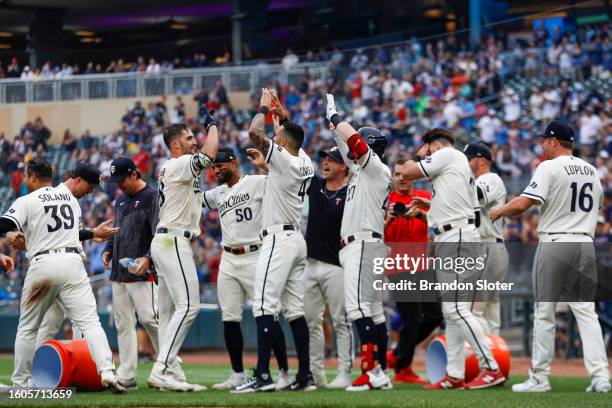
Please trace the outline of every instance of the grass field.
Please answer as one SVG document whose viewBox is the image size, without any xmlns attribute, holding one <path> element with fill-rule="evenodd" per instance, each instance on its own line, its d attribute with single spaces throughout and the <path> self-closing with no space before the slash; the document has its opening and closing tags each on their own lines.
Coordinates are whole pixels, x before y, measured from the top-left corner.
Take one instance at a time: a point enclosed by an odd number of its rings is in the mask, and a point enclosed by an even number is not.
<svg viewBox="0 0 612 408">
<path fill-rule="evenodd" d="M 350 393 L 340 390 L 320 390 L 308 393 L 297 393 L 285 392 L 232 395 L 227 392 L 209 391 L 198 393 L 184 393 L 162 392 L 148 389 L 145 381 L 152 364 L 139 365 L 138 375 L 139 389 L 124 395 L 114 395 L 109 392 L 89 393 L 79 393 L 72 399 L 67 401 L 33 400 L 23 401 L 9 400 L 6 395 L 0 396 L 0 406 L 67 406 L 71 407 L 122 406 L 142 407 L 149 406 L 164 407 L 168 406 L 253 407 L 401 407 L 409 406 L 424 407 L 459 407 L 482 408 L 505 407 L 553 407 L 557 408 L 574 407 L 612 407 L 612 394 L 589 394 L 584 391 L 590 381 L 586 378 L 552 378 L 551 383 L 554 391 L 544 394 L 512 394 L 509 384 L 499 388 L 477 391 L 451 391 L 429 392 L 420 390 L 418 386 L 400 385 L 389 391 L 376 391 L 361 393 Z M 190 381 L 210 386 L 214 383 L 225 379 L 228 374 L 228 366 L 208 365 L 190 365 L 186 364 L 184 368 Z M 0 359 L 0 382 L 9 383 L 13 361 Z M 510 384 L 521 381 L 525 378 L 519 376 L 510 379 Z M 327 377 L 331 380 L 332 375 L 331 371 Z"/>
</svg>

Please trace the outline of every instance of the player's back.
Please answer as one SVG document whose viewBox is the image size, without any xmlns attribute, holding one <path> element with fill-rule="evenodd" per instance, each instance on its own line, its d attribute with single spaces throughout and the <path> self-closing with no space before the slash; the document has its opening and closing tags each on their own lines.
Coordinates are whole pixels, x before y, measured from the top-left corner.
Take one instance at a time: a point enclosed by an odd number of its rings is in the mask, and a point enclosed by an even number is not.
<svg viewBox="0 0 612 408">
<path fill-rule="evenodd" d="M 42 251 L 72 247 L 81 248 L 79 237 L 81 210 L 79 202 L 63 183 L 55 187 L 42 187 L 16 200 L 4 216 L 16 222 L 25 235 L 26 248 L 31 258 Z"/>
<path fill-rule="evenodd" d="M 307 191 L 314 173 L 314 169 L 311 160 L 303 150 L 299 149 L 298 155 L 294 156 L 285 149 L 272 142 L 266 158 L 270 169 L 266 181 L 262 207 L 262 228 L 267 228 L 276 225 L 286 224 L 299 225 Z"/>
<path fill-rule="evenodd" d="M 203 197 L 200 190 L 200 184 L 198 176 L 192 165 L 192 155 L 184 155 L 177 158 L 172 158 L 165 162 L 160 171 L 158 179 L 159 207 L 159 218 L 158 227 L 173 228 L 185 230 L 197 235 L 200 233 L 199 223 L 201 215 Z"/>
<path fill-rule="evenodd" d="M 266 176 L 256 175 L 243 175 L 237 183 L 230 188 L 226 183 L 204 193 L 204 206 L 210 209 L 217 209 L 221 220 L 222 244 L 226 246 L 240 246 L 260 242 L 262 200 L 265 188 Z"/>
<path fill-rule="evenodd" d="M 344 237 L 362 232 L 373 232 L 384 236 L 384 218 L 386 213 L 391 180 L 391 171 L 373 151 L 369 150 L 370 158 L 365 161 L 364 165 L 358 167 L 348 185 L 341 230 L 341 236 Z"/>
<path fill-rule="evenodd" d="M 603 201 L 603 190 L 595 167 L 583 160 L 573 156 L 560 156 L 554 159 L 542 162 L 538 167 L 531 182 L 522 194 L 542 202 L 538 227 L 538 233 L 573 233 L 593 235 L 597 224 L 597 217 Z"/>
</svg>

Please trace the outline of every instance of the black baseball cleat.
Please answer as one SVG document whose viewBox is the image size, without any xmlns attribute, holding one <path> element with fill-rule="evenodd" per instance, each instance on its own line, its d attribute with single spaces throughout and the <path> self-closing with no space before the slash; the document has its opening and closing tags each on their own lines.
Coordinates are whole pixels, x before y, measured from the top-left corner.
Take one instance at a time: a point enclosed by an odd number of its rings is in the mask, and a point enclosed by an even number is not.
<svg viewBox="0 0 612 408">
<path fill-rule="evenodd" d="M 289 385 L 283 390 L 292 391 L 303 391 L 308 392 L 317 390 L 317 387 L 311 373 L 309 373 L 307 377 L 300 379 L 296 376 L 296 380 Z"/>
<path fill-rule="evenodd" d="M 230 393 L 238 394 L 243 393 L 262 392 L 275 391 L 275 384 L 272 379 L 270 375 L 266 373 L 260 375 L 253 369 L 253 375 L 247 381 L 240 385 L 236 386 L 230 390 Z"/>
</svg>

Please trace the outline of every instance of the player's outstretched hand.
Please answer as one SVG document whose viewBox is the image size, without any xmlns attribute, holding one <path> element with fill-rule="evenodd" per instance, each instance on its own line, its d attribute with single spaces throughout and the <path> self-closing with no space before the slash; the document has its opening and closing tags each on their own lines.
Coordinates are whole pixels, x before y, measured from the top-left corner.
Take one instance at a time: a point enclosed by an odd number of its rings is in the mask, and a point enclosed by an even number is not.
<svg viewBox="0 0 612 408">
<path fill-rule="evenodd" d="M 134 275 L 139 276 L 143 276 L 150 268 L 150 261 L 148 257 L 141 257 L 134 260 L 138 263 L 138 267 L 134 273 Z"/>
<path fill-rule="evenodd" d="M 204 121 L 204 126 L 207 133 L 212 125 L 218 126 L 218 123 L 214 118 L 213 114 L 214 116 L 215 110 L 209 111 L 205 103 L 204 102 L 200 102 L 200 114 Z"/>
<path fill-rule="evenodd" d="M 334 115 L 338 114 L 335 103 L 334 97 L 333 95 L 328 93 L 329 94 L 326 94 L 327 101 L 326 112 L 326 117 L 329 121 Z"/>
<path fill-rule="evenodd" d="M 93 228 L 93 237 L 96 242 L 102 242 L 108 239 L 118 231 L 119 231 L 119 227 L 113 227 L 109 225 L 114 221 L 108 220 L 103 222 L 97 226 Z"/>
<path fill-rule="evenodd" d="M 105 251 L 104 253 L 103 251 L 102 257 L 103 265 L 104 269 L 111 270 L 112 268 L 110 263 L 111 257 L 111 252 L 107 251 Z"/>
<path fill-rule="evenodd" d="M 267 170 L 267 164 L 265 163 L 265 159 L 263 155 L 258 149 L 252 148 L 247 148 L 246 151 L 247 155 L 247 159 L 256 167 L 266 170 Z"/>
<path fill-rule="evenodd" d="M 11 231 L 6 234 L 6 241 L 9 246 L 17 250 L 24 250 L 26 249 L 25 242 L 25 236 L 22 232 L 16 231 Z"/>
<path fill-rule="evenodd" d="M 420 208 L 429 208 L 431 200 L 428 199 L 423 197 L 415 197 L 410 201 L 410 206 L 414 206 Z"/>
<path fill-rule="evenodd" d="M 7 274 L 12 274 L 12 272 L 14 268 L 14 262 L 12 258 L 6 255 L 2 254 L 0 254 L 0 266 L 1 266 L 6 269 Z"/>
<path fill-rule="evenodd" d="M 264 106 L 269 109 L 271 108 L 272 100 L 271 93 L 266 89 L 268 88 L 262 88 L 262 94 L 260 100 L 260 107 Z"/>
</svg>

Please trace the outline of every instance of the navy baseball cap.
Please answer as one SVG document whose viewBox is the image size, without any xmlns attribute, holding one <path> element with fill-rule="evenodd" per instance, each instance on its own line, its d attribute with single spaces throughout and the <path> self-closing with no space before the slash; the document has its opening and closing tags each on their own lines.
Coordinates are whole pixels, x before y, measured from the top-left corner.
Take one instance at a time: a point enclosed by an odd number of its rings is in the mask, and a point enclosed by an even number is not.
<svg viewBox="0 0 612 408">
<path fill-rule="evenodd" d="M 215 163 L 227 163 L 236 159 L 234 152 L 231 149 L 227 148 L 219 148 L 217 152 L 217 154 L 215 158 Z"/>
<path fill-rule="evenodd" d="M 566 123 L 560 120 L 554 120 L 547 126 L 543 134 L 537 135 L 544 138 L 549 138 L 553 137 L 558 139 L 567 141 L 574 142 L 574 132 L 573 128 Z"/>
<path fill-rule="evenodd" d="M 96 189 L 100 191 L 104 191 L 103 190 L 100 184 L 101 182 L 101 174 L 99 170 L 94 166 L 88 163 L 84 162 L 79 162 L 73 172 L 74 177 L 79 177 L 83 179 L 93 186 Z"/>
<path fill-rule="evenodd" d="M 339 149 L 337 146 L 333 146 L 329 151 L 319 151 L 319 157 L 322 158 L 328 157 L 328 156 L 335 161 L 340 164 L 345 164 Z"/>
<path fill-rule="evenodd" d="M 137 171 L 137 168 L 135 164 L 130 158 L 125 157 L 121 157 L 112 161 L 110 168 L 110 176 L 109 180 L 114 183 L 120 182 L 133 173 L 131 172 Z"/>
<path fill-rule="evenodd" d="M 468 160 L 477 157 L 482 157 L 492 162 L 492 153 L 486 145 L 482 143 L 473 143 L 466 145 L 464 153 Z"/>
</svg>

